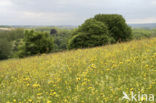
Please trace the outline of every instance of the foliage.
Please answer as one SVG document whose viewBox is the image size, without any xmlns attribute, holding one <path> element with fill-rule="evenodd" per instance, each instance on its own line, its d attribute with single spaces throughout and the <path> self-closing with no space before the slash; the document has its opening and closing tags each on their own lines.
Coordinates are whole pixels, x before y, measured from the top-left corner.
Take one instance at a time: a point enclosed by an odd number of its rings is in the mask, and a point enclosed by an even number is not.
<svg viewBox="0 0 156 103">
<path fill-rule="evenodd" d="M 56 53 L 48 55 L 37 56 L 21 59 L 13 59 L 5 61 L 0 61 L 0 103 L 50 103 L 128 103 L 131 101 L 122 100 L 123 95 L 122 93 L 123 91 L 129 94 L 132 90 L 136 94 L 152 94 L 156 95 L 156 48 L 155 46 L 156 42 L 156 38 L 150 38 L 152 39 L 141 40 L 128 42 L 100 47 L 85 49 L 81 49 L 60 53 Z"/>
<path fill-rule="evenodd" d="M 156 29 L 134 29 L 132 30 L 133 38 L 134 39 L 142 39 L 147 38 L 156 37 Z"/>
<path fill-rule="evenodd" d="M 95 16 L 94 19 L 98 21 L 100 21 L 104 23 L 108 26 L 110 36 L 112 36 L 115 40 L 120 42 L 121 41 L 126 41 L 131 39 L 132 38 L 131 29 L 125 22 L 125 20 L 121 15 L 115 14 L 99 14 Z"/>
<path fill-rule="evenodd" d="M 25 36 L 23 41 L 25 42 L 21 44 L 23 44 L 23 45 L 19 47 L 19 55 L 20 57 L 29 56 L 37 54 L 48 53 L 52 51 L 53 47 L 53 40 L 48 33 L 44 32 L 36 32 L 32 30 L 30 31 L 25 31 Z"/>
<path fill-rule="evenodd" d="M 21 28 L 17 29 L 13 29 L 8 31 L 3 30 L 5 31 L 0 31 L 0 38 L 2 38 L 8 40 L 10 42 L 14 41 L 15 40 L 20 39 L 24 37 L 24 29 L 19 29 Z"/>
<path fill-rule="evenodd" d="M 62 51 L 67 49 L 68 40 L 72 37 L 72 35 L 73 29 L 71 28 L 72 29 L 67 28 L 53 27 L 40 27 L 35 29 L 36 31 L 49 32 L 51 34 L 51 30 L 56 30 L 55 35 L 51 35 L 53 37 L 54 41 L 54 48 L 52 52 L 57 52 Z"/>
<path fill-rule="evenodd" d="M 87 47 L 98 46 L 108 44 L 111 42 L 112 43 L 126 41 L 130 40 L 132 38 L 131 29 L 125 22 L 125 19 L 120 15 L 112 15 L 98 14 L 93 18 L 86 20 L 74 33 L 78 36 L 73 36 L 69 43 L 69 48 L 82 48 Z M 99 39 L 90 38 L 94 36 L 95 37 Z M 83 38 L 81 41 L 80 38 Z M 76 44 L 71 44 L 71 43 L 75 43 Z M 82 34 L 84 34 L 84 38 L 83 36 Z M 79 34 L 80 32 L 81 34 L 81 35 Z M 102 41 L 98 41 L 101 40 L 103 40 Z M 105 42 L 103 42 L 104 39 Z M 102 37 L 101 39 L 99 38 Z M 81 43 L 76 43 L 79 42 Z M 90 36 L 91 34 L 92 36 Z M 101 36 L 102 35 L 104 36 Z M 76 41 L 78 42 L 75 42 Z M 98 43 L 99 42 L 101 43 Z M 89 44 L 90 43 L 92 44 Z M 104 44 L 101 44 L 102 43 Z"/>
<path fill-rule="evenodd" d="M 51 35 L 57 34 L 57 30 L 55 29 L 51 29 L 50 32 Z"/>
<path fill-rule="evenodd" d="M 5 52 L 9 52 L 8 56 L 6 56 L 10 58 L 23 57 L 24 55 L 26 56 L 24 48 L 24 44 L 25 45 L 23 40 L 24 38 L 24 29 L 18 28 L 16 29 L 12 29 L 5 31 L 7 30 L 0 30 L 0 38 L 5 40 L 8 42 L 4 42 L 8 44 L 3 44 L 4 43 L 0 41 L 1 46 L 2 44 L 4 45 L 9 45 L 10 50 Z M 68 49 L 67 48 L 67 43 L 69 39 L 70 37 L 71 39 L 72 33 L 71 35 L 72 29 L 62 29 L 54 27 L 55 28 L 47 27 L 43 27 L 41 28 L 35 28 L 35 31 L 40 32 L 49 32 L 50 34 L 50 30 L 55 29 L 57 31 L 55 35 L 51 35 L 50 38 L 53 38 L 54 43 L 53 46 L 53 50 L 50 52 L 56 52 L 64 50 Z"/>
<path fill-rule="evenodd" d="M 0 30 L 0 60 L 3 59 L 7 59 L 13 57 L 15 56 L 13 56 L 15 53 L 13 49 L 13 42 L 24 37 L 24 30 L 22 29 L 14 29 L 12 30 L 7 30 L 9 31 L 4 30 Z"/>
<path fill-rule="evenodd" d="M 25 46 L 24 42 L 25 43 L 23 39 L 18 39 L 12 42 L 12 50 L 13 52 L 11 56 L 12 56 L 12 58 L 24 57 L 26 55 L 25 52 L 25 48 L 24 44 Z"/>
<path fill-rule="evenodd" d="M 76 34 L 78 35 L 73 36 L 73 37 L 69 42 L 69 49 L 76 48 L 83 48 L 90 47 L 101 46 L 105 44 L 108 44 L 110 41 L 108 36 L 106 35 L 93 35 L 85 33 L 79 32 L 81 33 Z"/>
<path fill-rule="evenodd" d="M 11 48 L 10 50 L 11 46 L 10 44 L 6 39 L 0 38 L 0 60 L 4 59 L 8 59 L 10 54 L 10 52 Z"/>
<path fill-rule="evenodd" d="M 92 47 L 97 46 L 104 45 L 109 43 L 109 38 L 110 38 L 108 34 L 108 31 L 107 27 L 104 23 L 97 21 L 96 20 L 91 18 L 91 19 L 86 20 L 81 26 L 80 25 L 76 32 L 73 33 L 76 33 L 71 39 L 69 42 L 69 49 L 75 48 L 79 48 Z"/>
<path fill-rule="evenodd" d="M 62 29 L 56 28 L 57 32 L 55 35 L 51 35 L 54 39 L 54 48 L 53 52 L 65 50 L 67 49 L 68 40 L 72 37 L 72 30 Z"/>
<path fill-rule="evenodd" d="M 110 34 L 109 30 L 105 30 L 103 29 L 108 29 L 108 27 L 105 23 L 98 21 L 93 18 L 91 19 L 89 19 L 83 24 L 78 28 L 73 29 L 69 29 L 53 27 L 43 27 L 33 28 L 38 32 L 49 32 L 50 34 L 50 30 L 54 29 L 58 32 L 54 35 L 51 35 L 52 39 L 53 37 L 54 45 L 53 50 L 50 52 L 57 52 L 65 50 L 67 50 L 68 44 L 75 43 L 76 44 L 72 44 L 70 49 L 75 47 L 76 48 L 81 48 L 90 47 L 99 46 L 116 42 L 112 37 L 110 37 L 109 33 Z M 3 45 L 3 49 L 1 48 L 1 56 L 3 55 L 5 59 L 19 57 L 19 54 L 21 58 L 24 54 L 24 40 L 23 42 L 24 34 L 24 28 L 18 28 L 14 29 L 10 28 L 7 30 L 0 30 L 0 44 L 2 48 Z M 155 37 L 156 35 L 156 29 L 132 29 L 133 39 L 139 39 Z M 103 33 L 106 33 L 108 36 L 99 36 Z M 98 40 L 102 40 L 103 37 L 105 41 L 100 41 Z M 82 33 L 85 36 L 83 37 L 82 38 Z M 83 40 L 79 40 L 80 37 Z M 75 41 L 79 41 L 79 43 L 77 42 L 73 42 Z M 86 41 L 84 44 L 82 43 L 85 41 Z M 87 43 L 91 43 L 87 45 L 86 45 Z M 102 37 L 102 38 L 101 39 L 99 38 Z M 94 37 L 93 35 L 94 33 Z M 87 37 L 87 41 L 86 39 Z M 1 57 L 0 59 L 2 59 Z M 97 31 L 98 30 L 100 31 Z M 69 43 L 68 42 L 69 40 Z M 104 44 L 101 44 L 102 43 Z M 79 46 L 76 46 L 77 45 Z"/>
<path fill-rule="evenodd" d="M 92 19 L 88 19 L 78 28 L 78 32 L 82 32 L 89 33 L 91 35 L 108 35 L 108 30 L 106 25 L 104 25 L 106 24 L 98 21 L 95 21 L 97 20 L 90 18 Z"/>
</svg>

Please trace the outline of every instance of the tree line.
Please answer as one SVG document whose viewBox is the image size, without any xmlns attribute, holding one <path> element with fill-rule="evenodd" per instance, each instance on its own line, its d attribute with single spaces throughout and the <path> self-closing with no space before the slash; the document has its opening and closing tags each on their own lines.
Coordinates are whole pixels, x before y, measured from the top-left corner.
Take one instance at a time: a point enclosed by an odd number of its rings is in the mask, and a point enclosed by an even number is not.
<svg viewBox="0 0 156 103">
<path fill-rule="evenodd" d="M 77 28 L 75 29 L 69 29 L 49 28 L 37 28 L 33 30 L 16 29 L 9 31 L 0 31 L 0 60 L 11 58 L 20 58 L 28 56 L 38 55 L 38 54 L 55 52 L 72 49 L 83 48 L 87 48 L 91 47 L 107 45 L 107 44 L 111 44 L 119 42 L 123 42 L 128 41 L 132 39 L 137 39 L 145 37 L 149 37 L 154 36 L 153 34 L 156 34 L 156 31 L 151 35 L 150 31 L 146 32 L 142 30 L 133 30 L 126 24 L 125 19 L 121 16 L 123 15 L 113 14 L 99 14 L 97 15 L 96 15 L 92 18 L 87 19 L 84 23 Z M 145 35 L 140 35 L 143 34 Z"/>
</svg>

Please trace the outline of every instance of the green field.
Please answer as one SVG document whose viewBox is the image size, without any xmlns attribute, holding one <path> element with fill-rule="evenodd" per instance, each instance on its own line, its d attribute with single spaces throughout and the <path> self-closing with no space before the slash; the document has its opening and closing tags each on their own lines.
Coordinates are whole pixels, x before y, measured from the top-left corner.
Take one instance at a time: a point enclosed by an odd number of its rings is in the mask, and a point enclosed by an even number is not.
<svg viewBox="0 0 156 103">
<path fill-rule="evenodd" d="M 135 40 L 125 43 L 110 45 L 105 46 L 86 49 L 81 49 L 50 54 L 46 55 L 30 57 L 22 59 L 12 59 L 0 62 L 0 103 L 64 103 L 127 103 L 131 101 L 122 100 L 123 95 L 123 91 L 130 94 L 132 90 L 134 93 L 147 94 L 156 94 L 156 38 L 150 38 L 152 39 L 147 39 L 135 41 Z M 149 103 L 154 103 L 153 101 Z"/>
</svg>

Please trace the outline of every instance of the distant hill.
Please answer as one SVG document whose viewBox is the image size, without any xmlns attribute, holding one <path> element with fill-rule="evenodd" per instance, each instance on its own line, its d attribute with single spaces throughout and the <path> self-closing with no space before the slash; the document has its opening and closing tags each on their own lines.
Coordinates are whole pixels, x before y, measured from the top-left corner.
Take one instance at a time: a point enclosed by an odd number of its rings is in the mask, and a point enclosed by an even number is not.
<svg viewBox="0 0 156 103">
<path fill-rule="evenodd" d="M 69 29 L 78 27 L 76 26 L 78 25 L 0 25 L 0 28 L 12 28 L 10 27 L 17 28 L 30 28 L 43 27 L 54 27 L 65 28 Z"/>
<path fill-rule="evenodd" d="M 128 24 L 133 28 L 140 28 L 151 29 L 156 28 L 156 23 L 148 23 L 146 24 Z"/>
<path fill-rule="evenodd" d="M 56 27 L 60 28 L 69 29 L 77 28 L 79 26 L 75 25 L 56 25 L 58 26 L 52 25 L 0 25 L 0 28 L 29 28 L 29 29 L 34 28 L 38 28 L 42 27 L 40 28 L 45 27 L 49 27 L 47 28 L 52 27 Z M 133 28 L 138 28 L 151 29 L 156 28 L 156 23 L 149 23 L 145 24 L 127 24 Z"/>
</svg>

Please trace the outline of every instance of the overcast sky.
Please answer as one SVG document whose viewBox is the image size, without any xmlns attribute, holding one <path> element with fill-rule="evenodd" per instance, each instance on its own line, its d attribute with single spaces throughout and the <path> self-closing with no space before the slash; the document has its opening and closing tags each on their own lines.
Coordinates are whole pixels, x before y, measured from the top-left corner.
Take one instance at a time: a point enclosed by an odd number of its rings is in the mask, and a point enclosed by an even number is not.
<svg viewBox="0 0 156 103">
<path fill-rule="evenodd" d="M 96 14 L 102 13 L 107 14 L 119 14 L 123 15 L 127 22 L 128 23 L 156 23 L 156 0 L 0 0 L 0 25 L 79 25 L 83 23 L 85 19 L 92 17 Z"/>
</svg>

